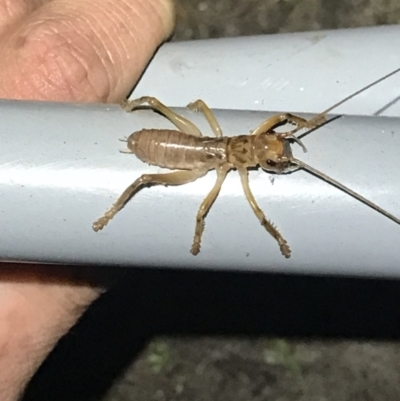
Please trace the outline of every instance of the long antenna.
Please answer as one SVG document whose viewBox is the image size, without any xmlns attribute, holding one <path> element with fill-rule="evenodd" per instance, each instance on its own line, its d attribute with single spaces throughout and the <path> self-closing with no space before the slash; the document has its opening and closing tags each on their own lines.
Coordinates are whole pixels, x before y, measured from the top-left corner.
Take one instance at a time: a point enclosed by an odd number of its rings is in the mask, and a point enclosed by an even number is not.
<svg viewBox="0 0 400 401">
<path fill-rule="evenodd" d="M 374 86 L 392 76 L 400 72 L 400 68 L 397 69 L 393 71 L 378 79 L 364 87 L 356 91 L 322 112 L 317 115 L 309 120 L 308 123 L 311 124 L 315 121 L 316 123 L 314 129 L 325 122 L 324 116 L 334 109 L 358 95 Z M 297 128 L 290 132 L 293 134 L 304 128 Z"/>
<path fill-rule="evenodd" d="M 383 215 L 393 221 L 400 225 L 400 219 L 391 214 L 380 207 L 374 203 L 365 198 L 339 182 L 300 160 L 291 157 L 290 161 L 307 171 L 316 176 L 320 178 L 341 190 Z"/>
<path fill-rule="evenodd" d="M 319 114 L 322 115 L 327 114 L 334 109 L 338 107 L 352 98 L 358 95 L 372 87 L 381 82 L 385 80 L 391 76 L 394 75 L 400 71 L 400 68 L 399 68 L 380 78 L 366 86 L 358 90 L 332 106 L 327 109 L 321 113 Z"/>
</svg>

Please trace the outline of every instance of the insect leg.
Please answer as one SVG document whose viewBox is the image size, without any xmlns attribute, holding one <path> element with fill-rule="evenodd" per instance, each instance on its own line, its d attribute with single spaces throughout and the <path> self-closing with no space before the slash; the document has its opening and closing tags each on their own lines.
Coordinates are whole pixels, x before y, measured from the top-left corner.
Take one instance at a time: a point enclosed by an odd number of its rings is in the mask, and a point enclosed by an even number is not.
<svg viewBox="0 0 400 401">
<path fill-rule="evenodd" d="M 210 192 L 207 196 L 203 201 L 198 211 L 196 218 L 196 223 L 195 232 L 191 253 L 196 256 L 200 251 L 201 242 L 201 238 L 203 233 L 205 224 L 204 219 L 218 195 L 220 191 L 222 185 L 224 181 L 229 170 L 229 168 L 225 167 L 220 167 L 216 169 L 217 175 L 217 180 L 214 186 Z"/>
<path fill-rule="evenodd" d="M 178 171 L 162 174 L 144 174 L 134 181 L 122 194 L 109 210 L 92 225 L 93 230 L 97 232 L 105 227 L 108 223 L 126 204 L 138 190 L 147 185 L 182 185 L 193 181 L 205 175 L 208 171 L 197 170 L 185 171 Z"/>
<path fill-rule="evenodd" d="M 207 120 L 213 132 L 217 138 L 224 136 L 223 135 L 222 130 L 216 118 L 211 110 L 203 100 L 199 99 L 195 101 L 188 104 L 187 106 L 191 111 L 198 112 L 202 112 L 205 117 Z"/>
<path fill-rule="evenodd" d="M 258 205 L 251 191 L 249 186 L 248 173 L 247 169 L 240 168 L 242 169 L 238 169 L 241 179 L 242 186 L 245 193 L 247 199 L 255 214 L 258 218 L 263 226 L 277 241 L 279 245 L 281 252 L 286 258 L 290 258 L 291 251 L 286 241 L 282 236 L 278 230 L 273 224 L 273 223 L 267 220 L 263 212 Z"/>
<path fill-rule="evenodd" d="M 313 120 L 315 119 L 308 120 L 298 116 L 288 113 L 284 113 L 282 114 L 273 116 L 267 119 L 258 126 L 250 135 L 256 135 L 260 133 L 267 132 L 278 126 L 288 123 L 290 123 L 297 126 L 297 129 L 305 128 L 310 129 L 314 128 L 318 125 L 322 124 L 325 120 L 325 116 L 321 116 L 319 120 Z"/>
<path fill-rule="evenodd" d="M 153 97 L 144 96 L 138 99 L 132 100 L 125 100 L 120 104 L 125 111 L 130 112 L 134 110 L 145 103 L 147 103 L 150 107 L 152 109 L 159 112 L 167 118 L 181 131 L 189 135 L 200 137 L 202 136 L 201 131 L 191 122 L 187 119 L 174 112 L 173 110 L 166 106 L 157 99 Z"/>
</svg>

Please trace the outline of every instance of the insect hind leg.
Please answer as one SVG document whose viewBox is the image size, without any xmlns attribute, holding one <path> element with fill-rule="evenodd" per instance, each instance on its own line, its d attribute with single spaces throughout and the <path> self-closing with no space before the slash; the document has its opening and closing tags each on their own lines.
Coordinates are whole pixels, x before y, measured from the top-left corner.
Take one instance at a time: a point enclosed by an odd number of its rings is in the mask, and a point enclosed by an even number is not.
<svg viewBox="0 0 400 401">
<path fill-rule="evenodd" d="M 286 241 L 282 236 L 279 231 L 271 222 L 267 220 L 263 212 L 258 205 L 251 191 L 249 186 L 248 173 L 247 169 L 238 169 L 240 176 L 243 189 L 245 193 L 247 199 L 255 214 L 260 221 L 263 226 L 276 240 L 280 248 L 281 252 L 286 258 L 290 258 L 291 251 L 289 246 Z"/>
<path fill-rule="evenodd" d="M 149 185 L 182 185 L 193 181 L 205 175 L 208 171 L 196 170 L 177 171 L 163 174 L 144 174 L 134 181 L 121 195 L 118 199 L 106 213 L 91 225 L 93 229 L 96 232 L 103 229 L 108 223 L 126 204 L 133 196 L 134 194 L 144 186 Z"/>
<path fill-rule="evenodd" d="M 168 119 L 181 131 L 189 135 L 198 137 L 202 137 L 201 131 L 190 121 L 182 116 L 178 114 L 168 107 L 166 106 L 156 98 L 147 96 L 145 96 L 140 98 L 132 100 L 126 100 L 126 99 L 121 102 L 121 106 L 125 111 L 129 112 L 133 111 L 142 105 L 147 103 L 151 109 L 155 110 L 163 115 Z"/>
</svg>

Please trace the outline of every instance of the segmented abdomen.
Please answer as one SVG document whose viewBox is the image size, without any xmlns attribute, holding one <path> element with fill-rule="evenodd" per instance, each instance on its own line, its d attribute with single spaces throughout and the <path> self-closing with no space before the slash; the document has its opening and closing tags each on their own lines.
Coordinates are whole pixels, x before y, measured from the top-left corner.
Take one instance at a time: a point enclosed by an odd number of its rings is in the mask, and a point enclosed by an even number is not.
<svg viewBox="0 0 400 401">
<path fill-rule="evenodd" d="M 215 164 L 214 161 L 221 160 L 221 151 L 224 151 L 225 147 L 220 140 L 203 137 L 195 137 L 176 130 L 143 129 L 143 130 L 135 132 L 128 137 L 128 148 L 142 161 L 152 165 L 156 165 L 163 168 L 189 170 L 196 169 L 213 168 Z"/>
</svg>

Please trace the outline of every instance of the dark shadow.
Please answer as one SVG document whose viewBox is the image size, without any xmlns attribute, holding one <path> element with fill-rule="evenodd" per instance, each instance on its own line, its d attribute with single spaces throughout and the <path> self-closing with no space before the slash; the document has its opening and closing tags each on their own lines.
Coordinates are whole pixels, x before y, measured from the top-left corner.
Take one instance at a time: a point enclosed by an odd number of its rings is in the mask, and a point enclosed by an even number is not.
<svg viewBox="0 0 400 401">
<path fill-rule="evenodd" d="M 132 269 L 116 286 L 93 305 L 81 320 L 59 344 L 38 372 L 30 384 L 24 400 L 75 401 L 99 400 L 112 383 L 137 356 L 149 340 L 155 335 L 173 335 L 278 336 L 304 338 L 398 339 L 400 332 L 400 282 L 395 281 L 273 275 L 268 274 Z"/>
<path fill-rule="evenodd" d="M 372 114 L 374 116 L 378 116 L 385 112 L 387 110 L 391 107 L 398 103 L 400 100 L 400 96 L 398 96 L 392 100 Z"/>
</svg>

